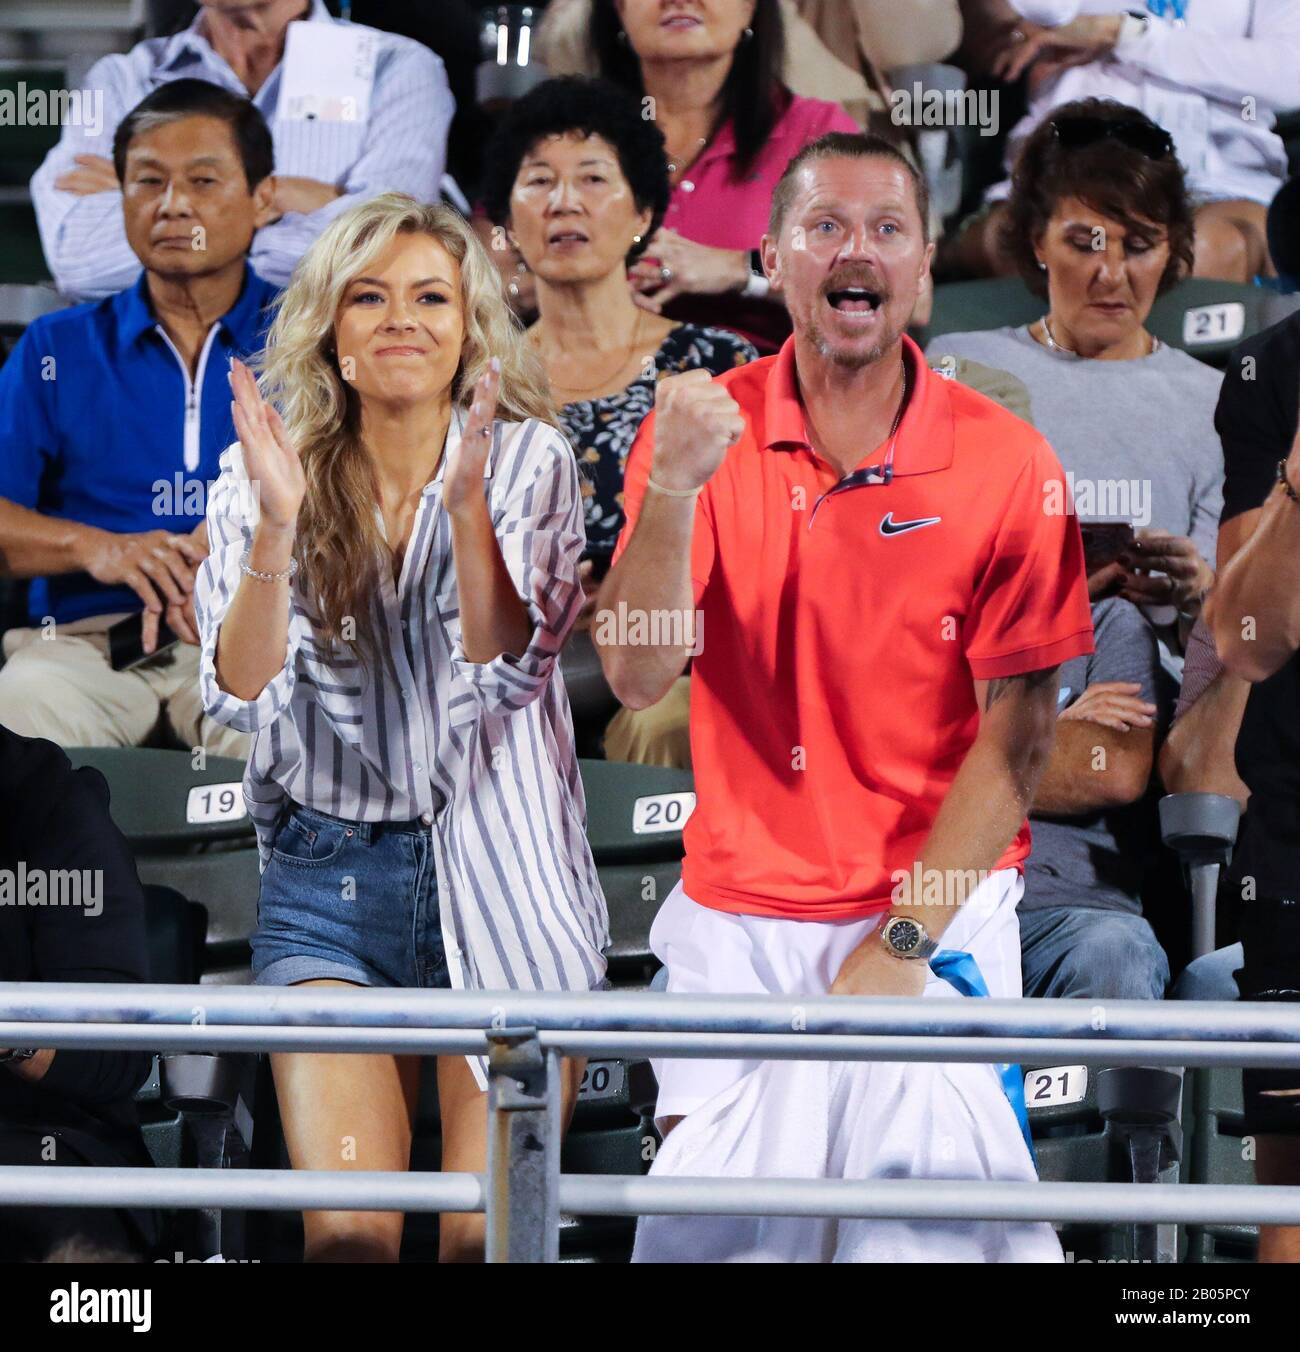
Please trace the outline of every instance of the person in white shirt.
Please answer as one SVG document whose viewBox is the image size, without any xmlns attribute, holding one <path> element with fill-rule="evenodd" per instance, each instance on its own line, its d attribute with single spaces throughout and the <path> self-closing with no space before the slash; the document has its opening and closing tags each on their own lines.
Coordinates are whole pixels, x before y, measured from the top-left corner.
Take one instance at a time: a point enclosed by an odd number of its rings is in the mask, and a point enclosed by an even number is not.
<svg viewBox="0 0 1300 1352">
<path fill-rule="evenodd" d="M 557 428 L 540 366 L 513 325 L 490 259 L 455 210 L 385 193 L 336 220 L 302 259 L 267 340 L 264 399 L 250 370 L 236 362 L 231 373 L 238 444 L 228 450 L 207 512 L 211 552 L 195 583 L 203 701 L 211 717 L 254 734 L 244 789 L 264 859 L 252 964 L 256 984 L 588 991 L 604 982 L 607 912 L 585 833 L 585 804 L 558 655 L 584 599 L 577 571 L 584 535 L 576 457 Z M 418 1080 L 416 1056 L 285 1054 L 271 1058 L 290 1157 L 296 1169 L 407 1169 Z M 485 1169 L 487 1120 L 481 1058 L 438 1058 L 444 1171 Z M 308 1211 L 305 1256 L 312 1261 L 397 1261 L 403 1226 L 401 1212 Z M 447 1262 L 483 1257 L 484 1216 L 458 1213 L 440 1222 L 440 1257 Z M 562 1088 L 566 1114 L 575 1101 L 582 1063 L 567 1061 Z"/>
<path fill-rule="evenodd" d="M 204 79 L 252 100 L 272 130 L 276 168 L 274 218 L 258 230 L 249 258 L 256 273 L 274 285 L 285 286 L 300 256 L 331 221 L 360 201 L 386 191 L 403 191 L 422 201 L 437 201 L 454 103 L 441 60 L 418 42 L 333 18 L 322 0 L 200 0 L 200 11 L 191 26 L 171 37 L 145 40 L 126 53 L 106 56 L 91 68 L 85 82 L 94 106 L 103 105 L 94 125 L 68 125 L 32 179 L 31 190 L 46 260 L 60 292 L 74 299 L 98 299 L 131 286 L 141 269 L 124 236 L 120 190 L 111 159 L 114 131 L 125 114 L 161 83 L 180 78 Z"/>
<path fill-rule="evenodd" d="M 1006 159 L 1008 170 L 1027 135 L 1060 104 L 1088 97 L 1108 98 L 1140 109 L 1174 136 L 1197 210 L 1194 275 L 1240 282 L 1274 273 L 1266 236 L 1267 208 L 1287 175 L 1287 151 L 1273 128 L 1277 113 L 1300 102 L 1300 0 L 1111 0 L 1009 0 L 1024 21 L 1008 32 L 1002 52 L 993 60 L 993 73 L 1010 82 L 1026 74 L 1030 87 L 1029 112 L 1009 136 Z M 1009 182 L 990 188 L 985 210 L 968 221 L 946 251 L 945 268 L 974 275 L 1009 275 L 1016 267 L 1002 247 L 1001 228 Z"/>
</svg>

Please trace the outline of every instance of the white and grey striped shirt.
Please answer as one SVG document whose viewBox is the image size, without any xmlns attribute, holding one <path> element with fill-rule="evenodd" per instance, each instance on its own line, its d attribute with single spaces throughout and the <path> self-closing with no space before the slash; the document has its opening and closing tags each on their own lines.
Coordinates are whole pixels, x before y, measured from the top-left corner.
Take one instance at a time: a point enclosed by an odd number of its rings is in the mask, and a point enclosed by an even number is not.
<svg viewBox="0 0 1300 1352">
<path fill-rule="evenodd" d="M 243 788 L 265 861 L 277 817 L 287 801 L 357 821 L 424 821 L 432 828 L 444 941 L 454 987 L 484 989 L 588 989 L 601 984 L 608 936 L 605 904 L 585 833 L 585 802 L 558 655 L 583 600 L 577 569 L 584 538 L 576 457 L 557 428 L 531 419 L 524 423 L 497 422 L 485 474 L 490 512 L 506 565 L 535 627 L 525 653 L 477 665 L 463 656 L 449 520 L 441 507 L 443 468 L 422 493 L 397 586 L 385 564 L 373 613 L 384 669 L 374 674 L 354 655 L 331 657 L 319 641 L 308 598 L 293 584 L 286 663 L 255 701 L 242 701 L 218 686 L 214 661 L 221 622 L 241 581 L 240 558 L 252 539 L 257 516 L 238 444 L 225 451 L 208 503 L 209 556 L 197 574 L 195 601 L 202 641 L 200 680 L 204 707 L 216 720 L 255 734 Z M 465 415 L 455 410 L 442 462 L 460 437 Z"/>
<path fill-rule="evenodd" d="M 272 131 L 276 173 L 313 179 L 340 187 L 342 195 L 310 214 L 290 213 L 257 231 L 249 257 L 255 272 L 276 286 L 286 286 L 297 261 L 328 224 L 353 205 L 388 190 L 405 192 L 424 202 L 436 201 L 445 164 L 447 138 L 455 105 L 441 60 L 425 46 L 404 37 L 349 24 L 374 39 L 376 57 L 367 118 L 363 120 L 290 120 L 278 109 L 285 63 L 278 65 L 252 99 Z M 90 69 L 84 82 L 93 113 L 103 112 L 98 127 L 68 123 L 30 184 L 46 261 L 61 293 L 77 299 L 96 299 L 127 288 L 138 278 L 141 264 L 126 240 L 120 191 L 101 192 L 83 196 L 55 188 L 56 179 L 75 168 L 75 155 L 90 154 L 112 159 L 113 133 L 126 114 L 146 95 L 174 78 L 199 78 L 247 98 L 247 89 L 199 30 L 201 13 L 187 29 L 172 37 L 145 40 L 126 53 L 105 56 Z M 336 24 L 322 0 L 314 0 L 306 22 Z"/>
</svg>

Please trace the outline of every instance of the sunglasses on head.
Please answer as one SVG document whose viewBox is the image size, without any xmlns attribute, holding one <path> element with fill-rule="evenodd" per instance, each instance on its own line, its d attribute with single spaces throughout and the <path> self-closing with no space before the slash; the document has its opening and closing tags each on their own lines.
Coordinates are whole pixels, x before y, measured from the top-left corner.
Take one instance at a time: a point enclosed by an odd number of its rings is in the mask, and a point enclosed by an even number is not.
<svg viewBox="0 0 1300 1352">
<path fill-rule="evenodd" d="M 1115 140 L 1137 151 L 1147 158 L 1158 161 L 1174 153 L 1174 141 L 1167 131 L 1146 121 L 1105 119 L 1097 117 L 1081 116 L 1055 120 L 1051 123 L 1055 139 L 1067 150 L 1080 149 L 1104 139 Z"/>
</svg>

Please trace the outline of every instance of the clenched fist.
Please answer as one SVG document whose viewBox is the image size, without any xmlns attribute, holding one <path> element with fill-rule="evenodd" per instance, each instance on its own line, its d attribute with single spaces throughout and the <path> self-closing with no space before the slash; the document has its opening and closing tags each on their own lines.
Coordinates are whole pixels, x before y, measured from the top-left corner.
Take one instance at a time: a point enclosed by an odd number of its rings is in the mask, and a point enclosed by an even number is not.
<svg viewBox="0 0 1300 1352">
<path fill-rule="evenodd" d="M 655 438 L 652 476 L 656 483 L 670 490 L 688 491 L 704 486 L 717 470 L 729 448 L 741 438 L 745 425 L 739 406 L 723 386 L 715 383 L 707 370 L 697 369 L 664 378 L 657 384 Z"/>
</svg>

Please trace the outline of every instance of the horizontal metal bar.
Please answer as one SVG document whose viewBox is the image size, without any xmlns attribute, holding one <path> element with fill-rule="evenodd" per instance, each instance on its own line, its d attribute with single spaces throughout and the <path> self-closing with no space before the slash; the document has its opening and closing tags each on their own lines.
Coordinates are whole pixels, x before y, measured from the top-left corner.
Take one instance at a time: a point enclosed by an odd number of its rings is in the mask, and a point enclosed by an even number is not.
<svg viewBox="0 0 1300 1352">
<path fill-rule="evenodd" d="M 92 1207 L 193 1208 L 292 1211 L 315 1209 L 422 1212 L 464 1212 L 484 1210 L 483 1177 L 472 1173 L 137 1168 L 36 1165 L 0 1167 L 0 1206 L 42 1205 Z"/>
<path fill-rule="evenodd" d="M 857 998 L 824 996 L 690 995 L 643 992 L 434 991 L 413 989 L 9 983 L 0 985 L 0 1023 L 79 1022 L 169 1025 L 480 1029 L 529 1026 L 552 1032 L 624 1031 L 822 1036 L 845 1035 L 974 1038 L 1079 1039 L 1099 1046 L 1132 1039 L 1300 1044 L 1300 1005 L 1224 1002 Z"/>
<path fill-rule="evenodd" d="M 1300 1044 L 1141 1040 L 1096 1042 L 1091 1040 L 1029 1037 L 977 1038 L 806 1034 L 601 1032 L 583 1031 L 541 1032 L 540 1045 L 566 1056 L 635 1058 L 652 1057 L 931 1062 L 1007 1062 L 1034 1065 L 1082 1064 L 1106 1067 L 1129 1065 L 1258 1068 L 1300 1065 Z M 487 1034 L 463 1029 L 313 1026 L 50 1023 L 0 1023 L 0 1047 L 25 1046 L 77 1049 L 141 1049 L 153 1052 L 316 1052 L 486 1055 Z"/>
<path fill-rule="evenodd" d="M 724 1034 L 605 1032 L 540 1033 L 541 1044 L 574 1056 L 703 1058 L 722 1057 L 743 1059 L 938 1062 L 1006 1062 L 1037 1066 L 1085 1064 L 1104 1068 L 1130 1065 L 1184 1067 L 1241 1067 L 1262 1068 L 1300 1065 L 1300 1045 L 1274 1042 L 1168 1041 L 1149 1039 L 1099 1041 L 1053 1037 L 845 1036 L 822 1034 Z"/>
<path fill-rule="evenodd" d="M 643 1176 L 561 1175 L 559 1208 L 568 1215 L 767 1215 L 930 1220 L 971 1219 L 1098 1223 L 1300 1224 L 1300 1189 L 1284 1187 L 910 1180 L 656 1178 Z M 483 1211 L 484 1187 L 482 1175 L 413 1172 L 84 1168 L 40 1165 L 0 1167 L 0 1205 L 74 1205 L 96 1207 L 217 1207 L 227 1210 Z"/>
<path fill-rule="evenodd" d="M 980 1181 L 914 1180 L 657 1178 L 642 1176 L 564 1175 L 561 1179 L 561 1207 L 573 1215 L 769 1215 L 931 1220 L 958 1219 L 1118 1223 L 1300 1224 L 1299 1188 L 1185 1184 L 1023 1183 Z"/>
<path fill-rule="evenodd" d="M 163 1053 L 184 1052 L 334 1051 L 342 1053 L 486 1054 L 488 1044 L 485 1032 L 460 1029 L 311 1026 L 135 1024 L 0 1022 L 0 1047 L 23 1046 L 87 1049 L 141 1049 Z"/>
</svg>

